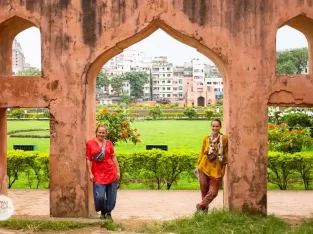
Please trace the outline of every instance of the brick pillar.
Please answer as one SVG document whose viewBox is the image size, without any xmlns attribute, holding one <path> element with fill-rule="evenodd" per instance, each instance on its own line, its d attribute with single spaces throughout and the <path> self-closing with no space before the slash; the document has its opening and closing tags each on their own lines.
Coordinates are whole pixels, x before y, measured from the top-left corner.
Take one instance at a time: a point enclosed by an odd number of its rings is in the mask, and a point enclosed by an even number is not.
<svg viewBox="0 0 313 234">
<path fill-rule="evenodd" d="M 50 145 L 51 145 L 50 152 L 50 214 L 54 217 L 88 217 L 88 181 L 85 156 L 86 128 L 86 119 L 82 112 L 82 107 L 73 105 L 70 100 L 64 99 L 63 101 L 66 105 L 61 105 L 58 100 L 50 105 L 50 110 L 51 114 L 50 121 L 51 134 Z M 83 103 L 81 101 L 76 103 Z"/>
<path fill-rule="evenodd" d="M 5 108 L 0 108 L 0 195 L 6 195 L 7 193 L 7 179 L 6 181 L 7 175 L 7 118 L 6 113 L 7 109 Z"/>
<path fill-rule="evenodd" d="M 243 212 L 267 215 L 267 102 L 264 92 L 253 85 L 242 88 L 238 82 L 233 85 L 227 108 L 229 112 L 229 123 L 227 128 L 229 135 L 229 157 L 228 172 L 224 181 L 226 185 L 224 193 L 224 207 L 233 210 L 237 210 Z M 255 77 L 251 76 L 251 80 Z M 258 91 L 257 95 L 254 93 Z"/>
</svg>

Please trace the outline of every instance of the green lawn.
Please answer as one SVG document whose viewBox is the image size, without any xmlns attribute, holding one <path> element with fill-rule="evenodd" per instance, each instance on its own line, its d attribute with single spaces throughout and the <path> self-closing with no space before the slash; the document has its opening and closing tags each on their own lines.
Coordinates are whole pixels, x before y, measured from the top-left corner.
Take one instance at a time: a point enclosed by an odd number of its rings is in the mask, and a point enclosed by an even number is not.
<svg viewBox="0 0 313 234">
<path fill-rule="evenodd" d="M 209 134 L 211 130 L 209 121 L 200 121 L 178 120 L 158 120 L 154 121 L 139 121 L 133 122 L 132 127 L 137 128 L 139 133 L 141 134 L 140 139 L 142 143 L 135 145 L 131 143 L 118 143 L 116 146 L 116 151 L 131 152 L 129 151 L 145 150 L 145 146 L 148 144 L 167 144 L 169 150 L 176 149 L 196 150 L 200 150 L 202 142 L 203 137 Z"/>
<path fill-rule="evenodd" d="M 30 145 L 34 144 L 38 146 L 38 150 L 42 152 L 48 152 L 50 148 L 50 139 L 48 138 L 12 138 L 8 136 L 8 150 L 12 150 L 14 144 L 30 144 Z M 49 129 L 49 121 L 48 121 L 29 120 L 31 121 L 8 121 L 8 131 L 18 130 L 27 129 Z M 26 133 L 16 133 L 19 134 L 29 134 L 33 132 L 28 132 Z M 40 132 L 40 134 L 44 133 L 48 133 L 46 132 Z"/>
<path fill-rule="evenodd" d="M 210 133 L 210 121 L 199 121 L 177 120 L 160 120 L 158 121 L 136 121 L 132 123 L 132 127 L 138 129 L 138 131 L 141 135 L 140 139 L 141 143 L 135 145 L 132 143 L 120 143 L 116 145 L 117 154 L 120 151 L 127 152 L 141 150 L 145 150 L 146 144 L 168 144 L 169 150 L 176 149 L 181 149 L 200 150 L 203 137 Z M 13 149 L 13 144 L 36 144 L 39 151 L 45 152 L 49 151 L 50 145 L 50 139 L 34 138 L 12 138 L 8 137 L 8 150 Z M 35 121 L 8 121 L 8 131 L 24 129 L 49 129 L 49 121 Z M 38 132 L 38 135 L 46 135 L 47 132 Z M 26 133 L 17 133 L 20 134 L 35 134 L 32 132 L 28 132 Z"/>
</svg>

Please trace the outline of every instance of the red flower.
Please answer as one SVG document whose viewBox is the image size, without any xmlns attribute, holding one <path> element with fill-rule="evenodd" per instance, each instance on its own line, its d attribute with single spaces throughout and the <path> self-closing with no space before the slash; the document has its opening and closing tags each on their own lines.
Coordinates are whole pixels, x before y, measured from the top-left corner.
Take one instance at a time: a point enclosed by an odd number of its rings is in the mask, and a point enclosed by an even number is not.
<svg viewBox="0 0 313 234">
<path fill-rule="evenodd" d="M 114 116 L 118 116 L 118 113 L 117 112 L 113 112 L 112 115 Z"/>
<path fill-rule="evenodd" d="M 270 130 L 271 129 L 275 129 L 275 125 L 274 124 L 270 124 L 272 125 L 269 125 Z"/>
<path fill-rule="evenodd" d="M 124 121 L 123 120 L 122 124 L 125 128 L 126 127 L 129 125 Z"/>
<path fill-rule="evenodd" d="M 282 123 L 278 126 L 283 127 L 284 127 L 288 124 L 285 123 Z"/>
<path fill-rule="evenodd" d="M 108 109 L 104 109 L 103 112 L 105 114 L 109 113 L 109 110 Z"/>
<path fill-rule="evenodd" d="M 136 135 L 137 137 L 141 136 L 139 133 Z"/>
</svg>

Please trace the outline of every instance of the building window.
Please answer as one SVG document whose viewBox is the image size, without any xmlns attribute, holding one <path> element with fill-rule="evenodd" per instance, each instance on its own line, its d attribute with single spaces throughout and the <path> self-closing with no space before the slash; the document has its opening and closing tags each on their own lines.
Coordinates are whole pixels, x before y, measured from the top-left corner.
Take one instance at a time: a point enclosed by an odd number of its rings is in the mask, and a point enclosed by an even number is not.
<svg viewBox="0 0 313 234">
<path fill-rule="evenodd" d="M 167 74 L 167 77 L 171 77 L 171 74 Z"/>
<path fill-rule="evenodd" d="M 168 81 L 166 82 L 170 84 L 172 82 L 170 80 L 166 80 Z"/>
<path fill-rule="evenodd" d="M 179 84 L 182 84 L 182 80 L 179 80 Z"/>
<path fill-rule="evenodd" d="M 179 90 L 183 90 L 183 86 L 182 88 L 180 85 Z"/>
<path fill-rule="evenodd" d="M 161 89 L 165 91 L 165 87 L 164 87 Z"/>
<path fill-rule="evenodd" d="M 173 87 L 173 90 L 176 91 L 178 90 L 177 87 Z"/>
<path fill-rule="evenodd" d="M 167 97 L 171 97 L 171 94 L 167 94 Z"/>
<path fill-rule="evenodd" d="M 182 97 L 183 96 L 182 93 L 179 93 L 179 97 Z"/>
<path fill-rule="evenodd" d="M 171 88 L 169 87 L 167 87 L 167 90 L 171 90 Z"/>
</svg>

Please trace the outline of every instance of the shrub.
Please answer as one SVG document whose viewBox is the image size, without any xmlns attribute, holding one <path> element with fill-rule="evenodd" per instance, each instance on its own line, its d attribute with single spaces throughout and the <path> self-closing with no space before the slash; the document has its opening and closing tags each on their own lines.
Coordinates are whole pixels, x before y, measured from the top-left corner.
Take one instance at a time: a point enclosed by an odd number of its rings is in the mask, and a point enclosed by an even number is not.
<svg viewBox="0 0 313 234">
<path fill-rule="evenodd" d="M 131 141 L 135 144 L 140 142 L 139 137 L 140 135 L 141 134 L 137 133 L 137 129 L 132 129 L 130 126 L 131 119 L 130 121 L 127 117 L 127 114 L 125 110 L 119 110 L 111 112 L 109 110 L 105 109 L 104 110 L 100 110 L 97 115 L 97 125 L 98 125 L 102 124 L 107 126 L 108 133 L 106 137 L 109 140 L 115 145 L 117 142 L 122 141 L 127 142 Z"/>
<path fill-rule="evenodd" d="M 186 117 L 188 117 L 189 121 L 190 120 L 196 116 L 197 116 L 197 113 L 194 108 L 190 107 L 187 107 L 184 112 L 183 112 Z"/>
<path fill-rule="evenodd" d="M 20 119 L 24 117 L 25 113 L 24 114 L 24 109 L 19 108 L 17 109 L 13 109 L 11 112 L 11 117 L 13 118 Z"/>
<path fill-rule="evenodd" d="M 150 109 L 149 114 L 154 120 L 160 117 L 162 113 L 160 108 L 157 106 L 156 106 L 152 109 Z"/>
<path fill-rule="evenodd" d="M 310 130 L 306 128 L 298 129 L 289 129 L 285 123 L 278 125 L 270 124 L 269 127 L 268 135 L 269 145 L 269 150 L 272 151 L 278 151 L 292 153 L 298 152 L 311 147 L 313 142 L 312 141 L 310 134 Z"/>
<path fill-rule="evenodd" d="M 301 126 L 302 127 L 311 127 L 312 125 L 311 119 L 307 114 L 299 113 L 291 113 L 283 116 L 283 120 L 289 127 L 293 128 L 297 125 Z"/>
<path fill-rule="evenodd" d="M 169 190 L 177 181 L 182 173 L 190 173 L 194 170 L 198 156 L 198 152 L 182 150 L 164 151 L 153 149 L 154 150 L 139 151 L 131 153 L 118 153 L 117 156 L 119 162 L 121 175 L 119 182 L 119 187 L 122 187 L 130 178 L 135 183 L 142 182 L 146 184 L 151 188 L 161 189 L 165 187 Z M 275 184 L 282 190 L 287 189 L 289 184 L 294 180 L 304 184 L 304 189 L 310 189 L 311 184 L 313 177 L 313 152 L 300 152 L 292 154 L 281 152 L 268 152 L 268 181 Z M 48 153 L 34 152 L 26 152 L 19 150 L 10 150 L 7 157 L 8 165 L 7 169 L 8 177 L 8 184 L 10 189 L 22 173 L 27 175 L 27 185 L 31 188 L 34 183 L 37 189 L 41 183 L 49 181 L 49 157 Z"/>
<path fill-rule="evenodd" d="M 208 120 L 212 120 L 211 119 L 215 113 L 216 112 L 212 109 L 209 109 L 204 111 L 205 116 Z"/>
<path fill-rule="evenodd" d="M 296 156 L 292 154 L 288 154 L 280 152 L 269 152 L 268 157 L 268 180 L 272 183 L 278 185 L 278 187 L 282 190 L 286 190 L 290 177 L 294 172 L 295 171 L 297 158 Z"/>
</svg>

